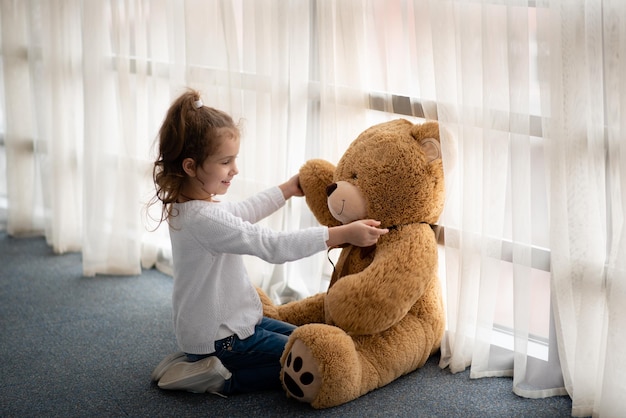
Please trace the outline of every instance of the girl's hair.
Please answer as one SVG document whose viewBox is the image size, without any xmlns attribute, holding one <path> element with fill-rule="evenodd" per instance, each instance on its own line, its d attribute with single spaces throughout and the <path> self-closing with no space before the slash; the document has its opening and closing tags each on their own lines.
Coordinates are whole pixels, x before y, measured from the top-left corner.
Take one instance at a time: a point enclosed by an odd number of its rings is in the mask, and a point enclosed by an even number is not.
<svg viewBox="0 0 626 418">
<path fill-rule="evenodd" d="M 158 138 L 159 154 L 153 168 L 153 178 L 156 190 L 156 194 L 150 203 L 150 206 L 160 200 L 163 204 L 159 224 L 170 217 L 175 215 L 173 211 L 173 204 L 179 199 L 182 184 L 187 176 L 182 167 L 183 159 L 192 158 L 198 166 L 203 164 L 205 160 L 217 150 L 225 134 L 224 128 L 233 136 L 239 136 L 239 129 L 228 114 L 222 111 L 203 105 L 200 95 L 197 91 L 189 89 L 174 101 L 168 111 L 159 132 Z"/>
</svg>

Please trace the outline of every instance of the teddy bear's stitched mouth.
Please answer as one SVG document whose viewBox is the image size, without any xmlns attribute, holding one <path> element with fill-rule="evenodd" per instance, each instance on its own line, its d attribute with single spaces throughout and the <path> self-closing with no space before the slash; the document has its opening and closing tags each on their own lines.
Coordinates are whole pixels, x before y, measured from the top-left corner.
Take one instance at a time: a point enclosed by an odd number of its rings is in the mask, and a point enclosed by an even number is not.
<svg viewBox="0 0 626 418">
<path fill-rule="evenodd" d="M 336 214 L 339 216 L 342 214 L 345 208 L 345 200 L 342 200 L 342 206 L 341 210 Z"/>
</svg>

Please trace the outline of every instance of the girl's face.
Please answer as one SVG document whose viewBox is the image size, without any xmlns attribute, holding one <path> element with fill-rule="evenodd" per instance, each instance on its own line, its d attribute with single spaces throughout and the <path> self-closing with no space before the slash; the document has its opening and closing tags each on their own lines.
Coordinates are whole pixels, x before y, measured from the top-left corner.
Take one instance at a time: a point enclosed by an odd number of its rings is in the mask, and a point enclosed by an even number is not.
<svg viewBox="0 0 626 418">
<path fill-rule="evenodd" d="M 239 152 L 240 144 L 239 136 L 225 137 L 215 153 L 209 156 L 201 165 L 197 166 L 192 159 L 186 159 L 183 163 L 184 168 L 189 177 L 183 189 L 183 195 L 187 198 L 202 200 L 209 200 L 211 196 L 225 194 L 229 187 L 233 178 L 238 172 L 236 161 Z"/>
</svg>

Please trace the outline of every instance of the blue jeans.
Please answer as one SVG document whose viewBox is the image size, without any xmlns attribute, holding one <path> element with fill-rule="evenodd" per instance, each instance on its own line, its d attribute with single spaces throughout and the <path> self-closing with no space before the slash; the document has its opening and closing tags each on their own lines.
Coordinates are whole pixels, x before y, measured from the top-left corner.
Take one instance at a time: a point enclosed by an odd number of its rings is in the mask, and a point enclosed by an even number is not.
<svg viewBox="0 0 626 418">
<path fill-rule="evenodd" d="M 232 377 L 226 381 L 221 393 L 227 395 L 238 393 L 280 388 L 281 384 L 279 377 L 281 368 L 280 359 L 289 336 L 296 327 L 287 323 L 269 318 L 263 317 L 262 321 L 255 327 L 254 335 L 242 340 L 234 335 L 215 342 L 215 352 L 208 355 L 201 355 L 187 354 L 189 361 L 196 361 L 209 356 L 217 356 L 228 370 L 232 373 Z"/>
</svg>

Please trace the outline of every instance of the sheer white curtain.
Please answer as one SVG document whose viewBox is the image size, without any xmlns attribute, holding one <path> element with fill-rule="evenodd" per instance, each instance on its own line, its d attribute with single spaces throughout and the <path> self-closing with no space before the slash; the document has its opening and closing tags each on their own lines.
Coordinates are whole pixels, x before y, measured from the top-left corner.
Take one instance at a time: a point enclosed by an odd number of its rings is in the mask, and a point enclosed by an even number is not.
<svg viewBox="0 0 626 418">
<path fill-rule="evenodd" d="M 201 90 L 205 103 L 226 110 L 243 123 L 243 138 L 238 179 L 225 199 L 238 199 L 287 179 L 308 158 L 323 158 L 336 163 L 349 143 L 366 127 L 401 116 L 411 120 L 438 119 L 443 129 L 448 201 L 440 223 L 445 227 L 440 262 L 448 320 L 440 364 L 455 373 L 471 367 L 471 377 L 513 376 L 512 391 L 524 397 L 570 394 L 575 415 L 616 416 L 618 396 L 626 392 L 622 379 L 626 366 L 620 353 L 626 339 L 624 198 L 626 190 L 624 138 L 626 6 L 619 0 L 400 0 L 284 1 L 66 0 L 36 1 L 0 0 L 5 100 L 9 234 L 16 235 L 43 233 L 56 252 L 82 251 L 85 274 L 137 274 L 142 266 L 168 269 L 168 238 L 165 226 L 152 233 L 143 210 L 151 194 L 152 144 L 169 103 L 187 85 Z M 276 267 L 254 259 L 246 259 L 253 280 L 280 302 L 324 290 L 329 264 L 322 255 Z M 297 228 L 315 224 L 302 199 L 293 199 L 284 210 L 264 222 L 275 228 Z"/>
<path fill-rule="evenodd" d="M 550 188 L 552 288 L 560 356 L 567 389 L 573 399 L 573 414 L 577 416 L 623 416 L 623 397 L 626 392 L 626 384 L 623 378 L 626 371 L 626 359 L 622 353 L 626 337 L 626 200 L 626 84 L 623 77 L 626 72 L 626 3 L 619 1 L 551 1 L 549 6 L 538 10 L 541 79 L 547 95 L 542 97 L 542 107 L 548 113 L 544 123 L 550 174 Z"/>
<path fill-rule="evenodd" d="M 513 391 L 523 397 L 541 397 L 565 394 L 550 314 L 549 250 L 545 161 L 540 125 L 539 87 L 536 71 L 535 9 L 527 1 L 485 2 L 454 1 L 440 2 L 428 2 L 432 30 L 433 53 L 438 119 L 456 136 L 458 156 L 456 166 L 448 170 L 448 198 L 441 222 L 445 227 L 445 245 L 441 261 L 445 268 L 448 327 L 442 348 L 441 365 L 456 373 L 471 365 L 471 377 L 513 376 Z"/>
<path fill-rule="evenodd" d="M 135 274 L 155 264 L 167 271 L 169 243 L 165 224 L 156 232 L 149 232 L 155 225 L 146 223 L 145 204 L 152 194 L 151 169 L 154 153 L 153 142 L 168 105 L 187 85 L 200 90 L 207 105 L 217 107 L 242 120 L 243 138 L 238 179 L 227 199 L 237 199 L 283 181 L 295 173 L 306 158 L 310 7 L 308 2 L 257 1 L 93 0 L 24 1 L 4 0 L 0 3 L 5 94 L 8 203 L 8 231 L 11 235 L 44 234 L 55 252 L 82 251 L 84 274 Z M 299 297 L 320 290 L 320 279 L 311 283 L 297 277 L 307 270 L 313 277 L 322 275 L 321 255 L 315 263 L 308 259 L 292 265 L 275 267 L 251 258 L 247 259 L 254 281 L 275 293 Z M 287 209 L 265 221 L 275 228 L 294 228 L 315 219 L 301 220 L 304 202 L 295 200 Z M 288 287 L 284 278 L 295 269 Z"/>
<path fill-rule="evenodd" d="M 442 349 L 442 364 L 457 372 L 471 366 L 471 377 L 513 375 L 513 391 L 521 396 L 538 397 L 568 393 L 573 399 L 572 415 L 620 416 L 618 397 L 626 392 L 622 377 L 626 364 L 620 352 L 626 337 L 625 317 L 624 174 L 624 68 L 626 5 L 616 1 L 472 1 L 428 2 L 433 40 L 436 95 L 439 119 L 458 139 L 458 165 L 447 177 L 452 186 L 442 223 L 446 226 L 444 260 L 447 289 L 448 328 Z"/>
<path fill-rule="evenodd" d="M 5 92 L 8 214 L 7 229 L 13 235 L 43 233 L 55 252 L 82 251 L 84 273 L 89 276 L 98 273 L 137 274 L 140 270 L 140 245 L 143 228 L 140 216 L 142 187 L 147 167 L 145 156 L 155 128 L 147 123 L 156 120 L 145 99 L 151 91 L 142 81 L 142 61 L 133 65 L 138 70 L 129 71 L 130 58 L 116 59 L 116 47 L 124 47 L 123 33 L 114 32 L 116 25 L 123 26 L 117 19 L 130 4 L 74 1 L 8 1 L 1 2 L 2 48 Z"/>
<path fill-rule="evenodd" d="M 80 148 L 79 136 L 81 132 L 82 110 L 81 93 L 76 75 L 80 72 L 80 19 L 76 15 L 68 14 L 61 7 L 43 11 L 25 2 L 2 2 L 2 47 L 5 97 L 4 104 L 6 126 L 5 141 L 7 156 L 8 232 L 12 235 L 41 233 L 45 229 L 47 239 L 58 252 L 80 249 L 81 215 L 78 204 L 81 199 L 82 181 L 78 174 L 80 162 L 77 158 Z M 47 110 L 57 106 L 64 111 L 56 114 Z M 46 20 L 41 14 L 45 12 L 51 13 Z M 53 210 L 57 215 L 52 219 L 48 216 Z M 40 46 L 46 42 L 46 49 Z M 59 38 L 51 33 L 59 33 Z"/>
</svg>

